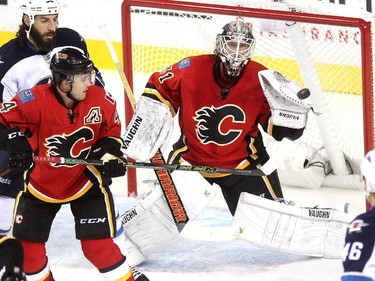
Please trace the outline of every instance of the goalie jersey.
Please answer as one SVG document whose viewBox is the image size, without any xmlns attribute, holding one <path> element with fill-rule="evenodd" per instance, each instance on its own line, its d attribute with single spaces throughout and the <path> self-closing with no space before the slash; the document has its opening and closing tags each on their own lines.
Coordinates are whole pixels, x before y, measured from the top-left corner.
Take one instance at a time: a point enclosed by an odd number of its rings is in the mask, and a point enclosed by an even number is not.
<svg viewBox="0 0 375 281">
<path fill-rule="evenodd" d="M 87 158 L 93 145 L 101 138 L 110 138 L 118 142 L 119 148 L 122 144 L 121 135 L 121 124 L 116 108 L 116 103 L 112 96 L 101 87 L 94 85 L 89 87 L 85 99 L 77 104 L 74 108 L 66 108 L 58 94 L 54 92 L 51 84 L 44 84 L 22 91 L 9 102 L 2 103 L 0 110 L 0 123 L 9 127 L 17 126 L 23 131 L 29 130 L 31 135 L 28 140 L 36 156 L 51 156 L 71 158 Z M 93 166 L 61 164 L 41 162 L 34 162 L 33 166 L 28 171 L 26 185 L 27 189 L 36 197 L 43 201 L 52 202 L 67 202 L 84 194 L 92 185 L 92 180 L 101 182 L 102 178 L 97 169 Z M 56 171 L 60 176 L 63 171 L 65 178 L 60 180 L 56 180 Z"/>
<path fill-rule="evenodd" d="M 280 140 L 284 137 L 295 139 L 302 135 L 303 129 L 293 129 L 273 126 L 270 120 L 271 114 L 270 107 L 263 92 L 258 76 L 258 72 L 267 68 L 253 60 L 247 64 L 238 80 L 228 89 L 222 89 L 217 81 L 219 61 L 216 55 L 207 54 L 196 56 L 188 57 L 169 67 L 164 71 L 155 73 L 151 76 L 146 86 L 143 96 L 162 102 L 169 107 L 173 117 L 179 110 L 179 123 L 181 130 L 181 137 L 174 145 L 169 158 L 169 163 L 177 163 L 181 157 L 192 165 L 204 165 L 216 167 L 243 169 L 251 164 L 264 164 L 268 158 L 258 125 L 262 127 L 264 131 L 273 136 L 276 140 Z M 204 174 L 205 178 L 218 175 Z"/>
<path fill-rule="evenodd" d="M 341 278 L 341 281 L 370 281 L 375 280 L 375 206 L 373 206 L 371 210 L 358 216 L 352 221 L 347 230 L 344 250 L 343 255 L 343 260 L 344 272 Z"/>
</svg>

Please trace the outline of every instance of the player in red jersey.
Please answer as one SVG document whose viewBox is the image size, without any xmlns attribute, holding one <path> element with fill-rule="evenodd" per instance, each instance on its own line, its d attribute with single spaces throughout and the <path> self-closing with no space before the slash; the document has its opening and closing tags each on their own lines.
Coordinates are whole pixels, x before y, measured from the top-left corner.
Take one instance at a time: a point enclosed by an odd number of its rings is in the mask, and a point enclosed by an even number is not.
<svg viewBox="0 0 375 281">
<path fill-rule="evenodd" d="M 59 27 L 60 4 L 58 0 L 20 0 L 21 23 L 15 37 L 0 47 L 0 102 L 9 101 L 20 91 L 25 89 L 29 89 L 34 86 L 48 83 L 51 78 L 51 72 L 49 68 L 52 53 L 65 47 L 75 47 L 81 50 L 89 57 L 87 45 L 83 37 L 76 31 L 72 29 L 64 27 Z M 2 211 L 0 218 L 0 234 L 11 234 L 11 227 L 12 223 L 15 198 L 24 184 L 22 171 L 15 169 L 0 178 L 0 208 Z M 124 246 L 124 231 L 119 218 L 119 213 L 117 209 L 117 224 L 118 228 L 114 240 L 123 251 Z M 9 155 L 6 150 L 0 147 L 0 168 L 7 168 Z M 96 72 L 95 84 L 104 88 L 104 82 L 100 73 L 94 64 Z"/>
<path fill-rule="evenodd" d="M 121 151 L 122 141 L 120 137 L 121 126 L 114 98 L 102 88 L 94 85 L 95 73 L 92 62 L 79 50 L 72 48 L 65 48 L 55 54 L 51 59 L 52 83 L 38 86 L 20 92 L 11 101 L 2 103 L 0 111 L 1 137 L 10 155 L 9 167 L 26 170 L 24 190 L 17 196 L 13 233 L 23 246 L 24 254 L 24 269 L 28 280 L 53 280 L 49 265 L 45 247 L 54 217 L 63 204 L 69 203 L 75 220 L 76 237 L 80 240 L 84 255 L 100 272 L 105 280 L 135 280 L 126 259 L 112 239 L 116 230 L 115 212 L 113 198 L 107 182 L 103 178 L 123 176 L 126 171 L 125 160 Z M 91 166 L 33 162 L 32 154 L 42 156 L 53 156 L 100 159 L 104 160 L 104 166 Z"/>
<path fill-rule="evenodd" d="M 147 132 L 146 125 L 152 130 L 157 131 L 154 135 L 160 136 L 165 129 L 166 121 L 178 112 L 179 123 L 181 130 L 181 137 L 174 145 L 169 157 L 169 163 L 176 163 L 182 159 L 193 165 L 243 169 L 257 169 L 266 163 L 269 158 L 265 148 L 259 127 L 279 141 L 286 137 L 292 140 L 301 137 L 306 123 L 294 121 L 304 119 L 297 114 L 272 114 L 259 74 L 268 69 L 263 65 L 251 60 L 255 45 L 255 40 L 250 29 L 244 22 L 237 20 L 224 25 L 222 34 L 217 34 L 215 54 L 210 54 L 188 57 L 160 72 L 153 73 L 149 79 L 134 116 L 125 135 L 126 154 L 132 158 L 147 160 L 165 139 L 158 137 L 150 147 L 150 151 L 137 149 L 146 142 L 139 132 Z M 276 170 L 269 175 L 262 177 L 253 177 L 223 174 L 202 174 L 210 184 L 216 183 L 220 186 L 231 213 L 235 213 L 238 200 L 241 192 L 246 192 L 272 199 L 282 199 L 283 195 Z M 151 104 L 159 106 L 160 110 L 155 115 L 153 123 L 143 119 L 142 124 L 139 123 L 143 107 L 150 113 L 152 109 Z M 279 73 L 275 80 L 284 79 L 285 85 L 293 84 Z M 289 107 L 283 112 L 290 112 Z"/>
</svg>

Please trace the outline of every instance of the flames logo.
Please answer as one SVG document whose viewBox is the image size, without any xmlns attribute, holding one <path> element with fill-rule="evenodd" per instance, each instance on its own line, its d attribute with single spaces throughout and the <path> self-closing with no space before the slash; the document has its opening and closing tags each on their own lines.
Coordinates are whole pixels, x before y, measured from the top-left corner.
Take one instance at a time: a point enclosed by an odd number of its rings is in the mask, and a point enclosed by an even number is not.
<svg viewBox="0 0 375 281">
<path fill-rule="evenodd" d="M 94 137 L 94 133 L 89 127 L 83 127 L 78 130 L 68 135 L 63 134 L 61 135 L 56 135 L 46 139 L 44 146 L 48 149 L 46 155 L 55 157 L 80 158 L 87 158 L 88 154 L 89 154 L 91 145 L 87 145 L 87 142 L 91 141 Z M 68 166 L 73 166 L 66 164 L 54 164 L 55 166 L 59 166 L 63 165 Z"/>
<path fill-rule="evenodd" d="M 197 111 L 194 120 L 197 121 L 196 130 L 197 136 L 202 144 L 206 144 L 213 143 L 222 146 L 227 145 L 233 142 L 240 136 L 243 131 L 241 127 L 245 121 L 245 114 L 242 109 L 235 105 L 231 104 L 217 108 L 213 107 L 204 107 Z"/>
</svg>

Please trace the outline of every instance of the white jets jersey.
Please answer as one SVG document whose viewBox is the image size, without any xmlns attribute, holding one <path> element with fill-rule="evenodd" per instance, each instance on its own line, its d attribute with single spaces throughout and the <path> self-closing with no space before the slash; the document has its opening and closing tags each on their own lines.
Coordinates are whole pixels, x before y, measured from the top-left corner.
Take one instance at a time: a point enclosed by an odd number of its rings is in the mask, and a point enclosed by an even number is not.
<svg viewBox="0 0 375 281">
<path fill-rule="evenodd" d="M 1 81 L 3 88 L 2 101 L 10 101 L 17 93 L 23 89 L 27 89 L 31 86 L 40 84 L 44 84 L 49 81 L 51 74 L 49 67 L 49 61 L 46 61 L 45 56 L 39 55 L 34 55 L 23 59 L 14 64 L 7 72 L 4 76 Z"/>
<path fill-rule="evenodd" d="M 10 101 L 19 91 L 31 88 L 36 85 L 49 83 L 51 75 L 49 65 L 51 57 L 51 53 L 53 53 L 58 49 L 65 47 L 73 47 L 78 48 L 88 54 L 86 43 L 82 37 L 74 30 L 66 28 L 58 28 L 56 32 L 56 49 L 44 55 L 40 54 L 35 50 L 30 42 L 21 47 L 19 45 L 16 38 L 3 45 L 0 49 L 0 101 Z M 103 87 L 104 85 L 99 74 L 98 78 L 100 82 L 97 83 Z"/>
</svg>

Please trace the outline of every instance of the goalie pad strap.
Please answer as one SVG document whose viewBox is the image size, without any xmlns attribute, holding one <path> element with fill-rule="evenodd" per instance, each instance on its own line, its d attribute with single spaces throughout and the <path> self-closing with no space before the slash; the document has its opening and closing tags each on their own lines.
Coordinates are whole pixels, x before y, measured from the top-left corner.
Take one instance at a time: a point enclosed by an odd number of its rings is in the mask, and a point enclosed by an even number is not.
<svg viewBox="0 0 375 281">
<path fill-rule="evenodd" d="M 124 135 L 124 149 L 126 155 L 131 158 L 145 162 L 150 160 L 155 154 L 158 149 L 166 145 L 171 135 L 171 132 L 173 128 L 173 120 L 172 115 L 168 107 L 162 103 L 145 96 L 141 96 L 137 105 L 137 107 Z"/>
<path fill-rule="evenodd" d="M 281 203 L 266 199 L 246 193 L 241 193 L 240 200 L 234 218 L 234 224 L 240 227 L 243 231 L 239 237 L 246 241 L 256 245 L 286 252 L 310 256 L 332 258 L 341 258 L 345 240 L 345 236 L 347 227 L 354 217 L 346 213 L 339 212 L 332 209 L 308 208 L 302 208 Z"/>
</svg>

